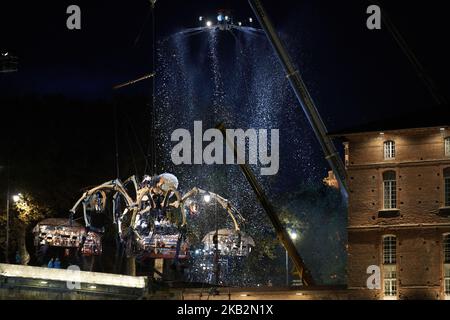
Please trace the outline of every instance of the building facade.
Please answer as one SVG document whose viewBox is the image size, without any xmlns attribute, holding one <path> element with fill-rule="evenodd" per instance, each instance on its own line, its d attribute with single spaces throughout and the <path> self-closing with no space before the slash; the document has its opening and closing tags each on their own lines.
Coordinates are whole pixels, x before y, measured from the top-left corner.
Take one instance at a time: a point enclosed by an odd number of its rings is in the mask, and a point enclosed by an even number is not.
<svg viewBox="0 0 450 320">
<path fill-rule="evenodd" d="M 450 127 L 429 127 L 431 128 L 409 129 L 343 134 L 349 192 L 348 243 L 348 288 L 357 298 L 376 299 L 450 299 Z"/>
</svg>

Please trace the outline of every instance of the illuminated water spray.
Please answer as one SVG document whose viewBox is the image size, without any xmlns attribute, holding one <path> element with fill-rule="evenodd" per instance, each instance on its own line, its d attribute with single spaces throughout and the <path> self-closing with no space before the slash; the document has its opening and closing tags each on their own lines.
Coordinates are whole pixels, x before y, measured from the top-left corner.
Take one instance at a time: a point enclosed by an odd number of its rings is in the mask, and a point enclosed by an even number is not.
<svg viewBox="0 0 450 320">
<path fill-rule="evenodd" d="M 185 191 L 192 184 L 222 195 L 232 200 L 247 221 L 244 230 L 254 238 L 257 246 L 266 239 L 274 236 L 272 228 L 238 166 L 212 165 L 173 166 L 170 155 L 173 144 L 170 140 L 171 133 L 177 128 L 184 128 L 192 132 L 194 121 L 201 120 L 205 128 L 214 128 L 219 122 L 225 122 L 229 128 L 253 128 L 280 129 L 280 173 L 274 177 L 257 177 L 268 193 L 273 203 L 278 203 L 302 184 L 312 181 L 321 181 L 322 169 L 313 156 L 315 141 L 306 121 L 293 105 L 297 103 L 269 44 L 262 33 L 251 27 L 240 26 L 235 20 L 235 25 L 239 27 L 223 31 L 217 26 L 207 24 L 208 20 L 205 16 L 200 22 L 200 27 L 181 31 L 161 41 L 158 47 L 158 66 L 156 82 L 157 101 L 156 110 L 158 115 L 156 124 L 158 135 L 157 143 L 160 160 L 166 171 L 175 173 L 181 182 L 180 189 Z M 209 261 L 195 261 L 196 272 L 192 277 L 193 282 L 211 266 Z M 240 276 L 229 281 L 235 284 L 255 284 L 252 274 L 242 272 Z M 316 218 L 303 214 L 304 225 L 315 223 Z M 202 224 L 210 224 L 205 230 L 215 225 L 215 218 L 211 217 Z M 244 270 L 246 261 L 235 262 L 240 264 L 239 269 Z"/>
</svg>

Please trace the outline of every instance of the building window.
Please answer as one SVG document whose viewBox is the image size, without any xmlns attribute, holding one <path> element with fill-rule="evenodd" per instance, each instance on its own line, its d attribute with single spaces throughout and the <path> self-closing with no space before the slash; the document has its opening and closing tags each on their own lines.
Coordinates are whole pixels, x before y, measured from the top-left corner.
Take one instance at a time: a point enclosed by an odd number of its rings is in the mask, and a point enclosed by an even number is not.
<svg viewBox="0 0 450 320">
<path fill-rule="evenodd" d="M 448 234 L 444 236 L 443 246 L 444 252 L 444 293 L 447 298 L 449 298 L 450 296 L 450 234 Z"/>
<path fill-rule="evenodd" d="M 445 207 L 450 207 L 450 168 L 446 168 L 445 170 L 444 168 L 444 203 Z"/>
<path fill-rule="evenodd" d="M 384 159 L 387 160 L 395 159 L 395 142 L 393 141 L 385 141 L 384 144 Z"/>
<path fill-rule="evenodd" d="M 446 264 L 450 264 L 450 234 L 448 234 L 444 236 L 444 242 L 443 240 L 444 248 L 444 263 Z"/>
<path fill-rule="evenodd" d="M 383 186 L 384 192 L 383 190 L 384 200 L 384 209 L 396 209 L 397 205 L 396 184 L 396 173 L 393 171 L 388 171 L 383 174 Z"/>
<path fill-rule="evenodd" d="M 397 240 L 396 236 L 389 235 L 389 236 L 383 236 L 383 284 L 384 296 L 388 298 L 397 297 L 397 288 L 396 265 L 396 258 Z"/>
<path fill-rule="evenodd" d="M 444 279 L 444 293 L 447 298 L 450 298 L 450 264 L 446 264 L 444 267 L 445 272 Z"/>
<path fill-rule="evenodd" d="M 445 141 L 445 156 L 446 156 L 450 157 L 450 137 L 446 137 L 444 141 Z"/>
<path fill-rule="evenodd" d="M 384 296 L 387 297 L 396 297 L 397 295 L 397 282 L 396 275 L 395 266 L 391 267 L 390 268 L 395 270 L 385 270 L 384 281 Z"/>
<path fill-rule="evenodd" d="M 396 264 L 396 237 L 394 236 L 385 236 L 383 239 L 383 264 L 390 264 L 388 265 Z"/>
<path fill-rule="evenodd" d="M 344 143 L 345 157 L 344 156 L 345 160 L 345 166 L 348 167 L 349 165 L 349 143 L 347 142 Z"/>
</svg>

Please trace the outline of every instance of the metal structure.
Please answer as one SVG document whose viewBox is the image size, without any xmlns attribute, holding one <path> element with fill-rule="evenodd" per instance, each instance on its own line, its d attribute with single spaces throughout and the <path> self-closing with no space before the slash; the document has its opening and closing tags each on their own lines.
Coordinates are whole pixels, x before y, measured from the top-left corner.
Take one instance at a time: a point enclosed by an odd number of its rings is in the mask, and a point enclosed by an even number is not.
<svg viewBox="0 0 450 320">
<path fill-rule="evenodd" d="M 345 167 L 331 139 L 312 98 L 309 93 L 305 84 L 299 72 L 294 65 L 291 58 L 281 40 L 277 34 L 275 29 L 260 0 L 248 0 L 251 7 L 258 20 L 265 32 L 269 41 L 273 47 L 284 69 L 288 79 L 317 138 L 325 155 L 326 159 L 337 178 L 343 191 L 347 194 L 348 190 L 346 180 L 346 174 Z"/>
<path fill-rule="evenodd" d="M 144 80 L 151 78 L 155 76 L 155 73 L 152 73 L 145 75 L 134 80 L 129 81 L 121 84 L 119 84 L 113 87 L 114 90 L 120 89 L 137 83 Z"/>
<path fill-rule="evenodd" d="M 86 233 L 84 227 L 74 222 L 70 223 L 68 219 L 49 218 L 39 222 L 33 229 L 34 239 L 34 243 L 36 247 L 43 245 L 71 248 L 79 248 L 82 240 Z"/>
<path fill-rule="evenodd" d="M 254 34 L 259 34 L 263 35 L 263 30 L 253 27 L 253 18 L 250 17 L 245 19 L 239 20 L 235 18 L 230 10 L 225 9 L 221 9 L 216 12 L 217 16 L 213 18 L 205 16 L 200 16 L 198 19 L 198 27 L 189 28 L 182 31 L 165 39 L 167 40 L 177 35 L 184 35 L 191 36 L 204 33 L 202 32 L 219 31 L 223 31 L 231 33 L 236 39 L 235 31 L 240 31 L 245 33 Z"/>
<path fill-rule="evenodd" d="M 40 256 L 39 258 L 44 258 L 46 253 L 45 251 L 50 247 L 65 249 L 75 249 L 80 252 L 82 256 L 99 256 L 102 252 L 102 244 L 99 234 L 89 230 L 77 223 L 72 222 L 67 219 L 50 218 L 39 222 L 33 229 L 35 247 Z"/>
<path fill-rule="evenodd" d="M 303 261 L 287 231 L 282 224 L 274 208 L 268 199 L 262 188 L 257 181 L 250 167 L 246 164 L 239 164 L 240 167 L 243 173 L 256 195 L 263 208 L 267 214 L 274 228 L 278 238 L 286 250 L 293 261 L 296 268 L 299 273 L 304 285 L 313 285 L 314 283 L 313 279 L 309 271 Z M 234 145 L 234 156 L 237 157 L 237 150 L 233 143 L 226 138 L 226 127 L 221 123 L 218 128 L 222 133 L 230 148 Z"/>
<path fill-rule="evenodd" d="M 203 190 L 196 187 L 184 195 L 182 199 L 185 204 L 188 200 L 188 199 L 198 195 L 205 197 L 210 197 L 208 201 L 213 200 L 217 201 L 226 211 L 232 220 L 233 222 L 235 232 L 240 232 L 240 228 L 237 218 L 244 222 L 245 220 L 235 207 L 226 199 L 214 193 L 204 190 Z"/>
<path fill-rule="evenodd" d="M 234 206 L 226 199 L 214 193 L 194 187 L 183 196 L 177 191 L 179 180 L 172 174 L 165 173 L 152 178 L 147 176 L 139 184 L 134 175 L 122 183 L 120 180 L 112 180 L 86 191 L 75 204 L 71 211 L 72 218 L 81 206 L 86 229 L 90 232 L 100 235 L 105 231 L 104 227 L 95 222 L 99 216 L 107 216 L 107 202 L 108 194 L 112 194 L 112 221 L 117 227 L 118 236 L 128 258 L 137 257 L 144 257 L 158 259 L 189 259 L 189 242 L 186 236 L 187 227 L 190 215 L 195 214 L 198 209 L 197 197 L 203 197 L 205 202 L 215 201 L 227 212 L 233 223 L 234 228 L 232 232 L 234 235 L 231 254 L 245 256 L 250 252 L 243 240 L 252 243 L 247 236 L 241 237 L 240 224 L 246 221 Z"/>
<path fill-rule="evenodd" d="M 241 232 L 237 232 L 236 230 L 228 229 L 220 229 L 216 231 L 212 231 L 205 235 L 201 242 L 204 244 L 204 250 L 207 252 L 213 252 L 217 241 L 217 249 L 220 251 L 221 255 L 230 256 L 247 256 L 252 250 L 255 246 L 254 240 L 249 236 Z"/>
<path fill-rule="evenodd" d="M 137 183 L 136 179 L 133 175 L 123 183 L 119 180 L 113 180 L 100 185 L 84 193 L 71 210 L 72 216 L 76 213 L 78 207 L 82 205 L 86 228 L 100 234 L 104 232 L 105 226 L 94 223 L 97 218 L 106 214 L 107 193 L 112 193 L 112 221 L 116 224 L 119 237 L 126 249 L 127 256 L 131 257 L 138 251 L 146 251 L 157 256 L 165 256 L 174 254 L 172 237 L 178 242 L 183 242 L 183 236 L 178 230 L 183 228 L 186 224 L 186 217 L 180 208 L 181 197 L 177 190 L 178 182 L 174 176 L 167 174 L 163 174 L 157 179 L 145 178 L 141 184 Z"/>
<path fill-rule="evenodd" d="M 104 213 L 106 206 L 106 192 L 113 191 L 113 220 L 118 226 L 119 237 L 127 249 L 127 255 L 131 256 L 140 250 L 153 252 L 154 257 L 178 258 L 185 236 L 184 231 L 187 223 L 186 214 L 183 208 L 187 198 L 200 194 L 215 195 L 215 198 L 229 214 L 233 221 L 235 228 L 234 232 L 238 235 L 238 242 L 242 241 L 239 226 L 235 217 L 236 212 L 226 199 L 203 190 L 195 188 L 182 197 L 177 190 L 178 181 L 174 184 L 169 180 L 167 184 L 161 174 L 162 180 L 154 183 L 138 185 L 134 176 L 123 183 L 118 179 L 107 182 L 84 193 L 71 211 L 73 216 L 81 203 L 86 227 L 100 233 L 104 231 L 92 225 L 90 212 L 94 214 Z M 324 152 L 325 157 L 336 176 L 344 192 L 347 192 L 345 168 L 314 103 L 299 72 L 292 62 L 290 57 L 278 36 L 268 16 L 259 0 L 249 0 L 250 5 L 281 62 L 292 87 L 304 111 Z M 263 191 L 250 168 L 242 163 L 241 168 L 262 206 L 268 215 L 280 241 L 293 261 L 304 285 L 313 285 L 314 281 L 286 230 L 279 219 L 274 208 Z M 205 25 L 195 28 L 187 29 L 184 33 L 201 32 L 210 29 L 216 29 L 222 31 L 244 30 L 256 32 L 262 31 L 252 27 L 242 26 L 241 22 L 235 23 L 230 11 L 219 10 L 216 23 L 199 17 L 200 23 Z M 154 76 L 152 74 L 115 87 L 117 89 Z M 127 183 L 133 183 L 135 197 L 130 196 L 126 188 Z M 213 236 L 213 244 L 218 250 L 218 229 Z M 170 241 L 163 241 L 163 235 L 170 236 Z M 172 211 L 179 211 L 175 216 Z M 152 12 L 154 8 L 154 2 L 152 2 Z M 164 250 L 171 254 L 163 254 Z M 219 128 L 224 132 L 224 127 Z M 123 204 L 125 209 L 120 209 Z"/>
<path fill-rule="evenodd" d="M 198 188 L 194 188 L 180 199 L 180 195 L 175 189 L 164 195 L 163 205 L 159 206 L 152 200 L 153 204 L 144 208 L 148 199 L 153 199 L 153 189 L 143 191 L 136 181 L 136 177 L 131 177 L 124 183 L 117 179 L 106 183 L 90 190 L 84 194 L 71 210 L 73 216 L 79 205 L 83 204 L 83 213 L 87 228 L 92 228 L 88 211 L 104 212 L 106 195 L 105 191 L 116 191 L 113 198 L 114 223 L 118 224 L 118 230 L 120 239 L 127 249 L 127 255 L 132 257 L 133 251 L 152 252 L 151 257 L 167 259 L 172 258 L 177 259 L 188 258 L 188 245 L 185 241 L 185 229 L 187 222 L 186 212 L 191 212 L 193 202 L 189 199 L 198 196 L 207 196 L 217 201 L 228 214 L 233 222 L 234 228 L 233 232 L 236 236 L 234 248 L 239 248 L 232 252 L 241 256 L 249 254 L 250 250 L 242 250 L 241 235 L 238 219 L 242 222 L 246 221 L 228 200 L 216 194 Z M 242 22 L 234 23 L 230 10 L 219 10 L 217 14 L 217 24 L 205 20 L 205 25 L 198 28 L 192 28 L 185 31 L 186 33 L 216 29 L 233 33 L 232 29 L 237 29 L 255 32 L 263 32 L 259 29 L 243 26 Z M 156 147 L 154 127 L 155 119 L 155 71 L 138 79 L 114 86 L 114 90 L 120 89 L 150 78 L 153 80 L 153 94 L 151 108 L 151 127 L 149 149 L 154 151 L 149 155 L 150 161 L 150 174 L 156 174 L 157 167 L 155 151 Z M 172 211 L 174 207 L 181 208 L 182 224 L 165 220 L 148 222 L 152 211 L 161 211 L 163 216 L 166 215 L 166 211 Z M 156 43 L 155 28 L 155 6 L 156 0 L 150 0 L 153 29 L 152 39 L 153 57 L 153 69 L 155 70 Z M 127 192 L 126 185 L 129 181 L 133 183 L 136 198 L 131 197 Z M 170 204 L 165 200 L 175 195 L 176 201 Z M 116 163 L 118 167 L 118 149 L 116 140 Z M 125 208 L 121 213 L 120 201 L 124 202 Z M 149 194 L 140 199 L 138 195 L 142 192 Z M 124 220 L 128 220 L 128 225 L 124 227 Z M 102 233 L 104 229 L 98 229 L 97 232 Z M 249 18 L 250 25 L 254 19 Z M 203 22 L 202 16 L 198 21 Z M 117 167 L 117 176 L 119 176 L 119 171 Z M 97 210 L 95 202 L 98 202 Z"/>
<path fill-rule="evenodd" d="M 185 32 L 196 31 L 203 29 L 208 29 L 224 31 L 243 30 L 248 31 L 259 32 L 263 30 L 257 29 L 252 27 L 253 21 L 252 17 L 240 20 L 235 18 L 231 10 L 227 9 L 219 9 L 217 12 L 217 16 L 213 19 L 208 18 L 203 16 L 199 17 L 199 28 L 189 29 Z"/>
</svg>

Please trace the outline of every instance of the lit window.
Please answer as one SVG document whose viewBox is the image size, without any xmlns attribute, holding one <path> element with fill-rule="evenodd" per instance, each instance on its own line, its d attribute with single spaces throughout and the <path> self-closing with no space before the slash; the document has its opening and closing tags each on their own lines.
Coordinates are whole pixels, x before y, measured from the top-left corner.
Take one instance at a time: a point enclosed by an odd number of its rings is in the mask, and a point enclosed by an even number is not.
<svg viewBox="0 0 450 320">
<path fill-rule="evenodd" d="M 444 292 L 445 296 L 450 297 L 450 264 L 446 264 L 444 270 L 445 270 L 444 283 Z"/>
<path fill-rule="evenodd" d="M 396 173 L 393 171 L 388 171 L 383 174 L 383 185 L 384 193 L 383 191 L 384 199 L 384 209 L 395 209 L 397 206 L 396 184 Z"/>
<path fill-rule="evenodd" d="M 444 236 L 443 247 L 444 245 L 444 293 L 446 297 L 450 297 L 450 234 L 448 234 Z"/>
<path fill-rule="evenodd" d="M 446 168 L 445 170 L 444 168 L 444 203 L 446 207 L 450 207 L 450 168 Z"/>
<path fill-rule="evenodd" d="M 446 137 L 448 138 L 445 138 L 445 155 L 450 157 L 450 137 Z"/>
<path fill-rule="evenodd" d="M 385 141 L 384 144 L 384 159 L 387 160 L 395 159 L 395 142 L 393 141 Z"/>
<path fill-rule="evenodd" d="M 383 264 L 396 264 L 396 237 L 394 236 L 385 236 L 383 239 Z"/>
<path fill-rule="evenodd" d="M 450 234 L 448 234 L 444 236 L 444 263 L 446 264 L 450 264 Z"/>
<path fill-rule="evenodd" d="M 384 296 L 389 298 L 390 297 L 396 297 L 397 295 L 396 258 L 396 251 L 397 241 L 396 236 L 391 235 L 383 237 L 383 272 Z"/>
<path fill-rule="evenodd" d="M 385 271 L 384 280 L 384 293 L 385 297 L 396 297 L 397 295 L 397 288 L 396 271 Z"/>
</svg>

